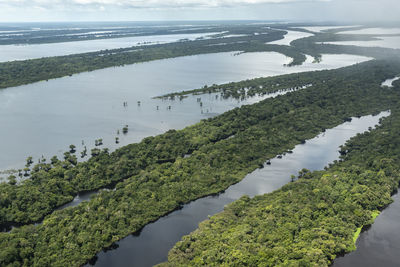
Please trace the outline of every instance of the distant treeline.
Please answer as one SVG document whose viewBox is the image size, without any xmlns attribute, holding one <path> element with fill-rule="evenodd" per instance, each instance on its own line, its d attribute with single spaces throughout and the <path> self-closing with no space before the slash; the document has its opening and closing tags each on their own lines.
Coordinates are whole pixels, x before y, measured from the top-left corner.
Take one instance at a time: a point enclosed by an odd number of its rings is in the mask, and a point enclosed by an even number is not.
<svg viewBox="0 0 400 267">
<path fill-rule="evenodd" d="M 225 25 L 189 26 L 185 27 L 173 25 L 163 26 L 138 25 L 132 26 L 128 24 L 110 27 L 110 25 L 104 25 L 104 28 L 99 25 L 86 25 L 84 27 L 76 25 L 64 25 L 64 28 L 53 27 L 41 29 L 32 30 L 28 28 L 4 28 L 4 33 L 0 33 L 0 45 L 25 44 L 43 44 L 50 43 L 73 42 L 93 40 L 110 39 L 133 37 L 142 37 L 158 35 L 187 34 L 201 34 L 222 33 L 221 36 L 225 34 L 252 34 L 258 31 L 262 33 L 267 31 L 265 25 Z M 40 27 L 50 26 L 45 24 Z"/>
</svg>

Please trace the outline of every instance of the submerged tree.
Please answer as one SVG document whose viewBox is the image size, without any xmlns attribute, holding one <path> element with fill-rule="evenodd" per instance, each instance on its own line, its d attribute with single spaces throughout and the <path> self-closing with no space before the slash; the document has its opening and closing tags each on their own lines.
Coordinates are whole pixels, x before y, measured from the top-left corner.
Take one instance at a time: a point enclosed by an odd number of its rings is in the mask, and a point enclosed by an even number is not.
<svg viewBox="0 0 400 267">
<path fill-rule="evenodd" d="M 124 126 L 122 130 L 123 134 L 127 134 L 128 132 L 128 125 L 125 125 L 125 128 Z"/>
<path fill-rule="evenodd" d="M 76 146 L 72 144 L 69 146 L 70 150 L 71 155 L 72 154 L 76 152 Z"/>
<path fill-rule="evenodd" d="M 100 154 L 101 150 L 97 148 L 95 148 L 91 150 L 91 153 L 92 157 L 98 156 Z"/>
<path fill-rule="evenodd" d="M 87 156 L 87 148 L 88 147 L 84 146 L 84 150 L 81 152 L 81 158 L 85 158 L 83 157 Z"/>
</svg>

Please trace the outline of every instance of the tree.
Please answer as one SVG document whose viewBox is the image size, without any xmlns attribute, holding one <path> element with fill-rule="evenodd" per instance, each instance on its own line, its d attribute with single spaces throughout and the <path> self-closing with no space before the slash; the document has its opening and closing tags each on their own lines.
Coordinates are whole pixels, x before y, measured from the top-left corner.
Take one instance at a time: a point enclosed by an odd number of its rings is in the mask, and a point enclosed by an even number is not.
<svg viewBox="0 0 400 267">
<path fill-rule="evenodd" d="M 123 134 L 127 134 L 129 129 L 128 130 L 128 125 L 125 125 L 125 128 L 124 126 L 122 130 Z"/>
<path fill-rule="evenodd" d="M 12 175 L 11 174 L 8 178 L 8 179 L 9 182 L 7 182 L 11 185 L 15 185 L 17 183 L 16 176 Z"/>
<path fill-rule="evenodd" d="M 70 148 L 70 153 L 73 154 L 76 152 L 76 146 L 72 144 L 68 147 Z"/>
<path fill-rule="evenodd" d="M 26 161 L 26 167 L 30 167 L 33 162 L 33 158 L 30 156 L 29 156 Z"/>
<path fill-rule="evenodd" d="M 52 165 L 54 165 L 59 162 L 59 158 L 58 160 L 57 156 L 53 156 L 50 160 Z"/>
</svg>

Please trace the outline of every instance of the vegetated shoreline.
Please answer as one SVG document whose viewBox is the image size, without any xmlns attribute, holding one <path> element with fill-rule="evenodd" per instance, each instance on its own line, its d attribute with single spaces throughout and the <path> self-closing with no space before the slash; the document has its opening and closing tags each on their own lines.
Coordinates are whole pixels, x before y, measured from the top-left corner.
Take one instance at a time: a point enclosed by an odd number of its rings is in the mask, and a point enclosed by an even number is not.
<svg viewBox="0 0 400 267">
<path fill-rule="evenodd" d="M 114 152 L 109 154 L 107 149 L 87 161 L 78 163 L 75 154 L 65 153 L 63 161 L 53 157 L 50 164 L 43 162 L 32 167 L 31 174 L 32 178 L 20 186 L 1 185 L 9 196 L 3 207 L 20 207 L 25 205 L 18 197 L 10 197 L 10 194 L 30 196 L 32 203 L 29 207 L 4 211 L 3 216 L 0 211 L 0 224 L 5 230 L 13 225 L 19 226 L 26 224 L 41 222 L 45 216 L 51 214 L 55 209 L 72 201 L 77 194 L 108 188 L 129 178 L 133 175 L 138 175 L 142 170 L 151 169 L 154 164 L 173 162 L 178 158 L 186 154 L 191 154 L 205 145 L 221 141 L 226 139 L 241 131 L 242 126 L 238 125 L 233 128 L 228 127 L 229 131 L 225 133 L 220 133 L 216 136 L 211 136 L 201 127 L 209 127 L 206 120 L 200 123 L 188 127 L 180 131 L 171 131 L 153 138 L 145 138 L 142 142 L 126 146 L 118 149 Z M 348 71 L 359 71 L 358 67 L 376 64 L 372 61 L 340 69 L 290 74 L 266 78 L 261 78 L 228 84 L 225 94 L 236 98 L 243 98 L 244 87 L 251 88 L 245 92 L 246 96 L 260 94 L 272 93 L 281 88 L 292 88 L 298 85 L 309 84 L 314 81 L 315 86 L 325 86 L 332 76 L 339 76 L 344 74 Z M 135 163 L 133 167 L 128 168 L 124 167 L 126 174 L 118 170 L 112 171 L 117 174 L 108 173 L 107 168 L 112 167 L 109 161 L 120 161 L 128 152 L 133 157 L 137 157 L 149 150 L 153 151 L 145 158 L 144 163 Z M 181 139 L 180 145 L 172 147 L 166 147 L 154 153 L 161 144 L 170 142 L 170 140 Z M 192 131 L 201 133 L 201 142 L 194 141 L 184 135 L 189 136 Z M 217 118 L 210 121 L 217 121 L 226 116 L 235 116 L 236 111 L 232 110 Z M 103 165 L 100 174 L 93 173 L 93 168 L 99 164 Z M 58 185 L 52 189 L 46 188 L 46 184 L 51 182 Z M 390 72 L 396 73 L 395 67 Z M 90 177 L 89 181 L 83 177 Z M 214 131 L 212 126 L 209 131 Z"/>
<path fill-rule="evenodd" d="M 119 150 L 120 156 L 127 155 L 116 162 L 117 158 L 109 158 L 108 154 L 103 154 L 104 166 L 110 166 L 98 173 L 98 177 L 107 177 L 108 170 L 115 174 L 131 173 L 131 177 L 116 186 L 116 191 L 102 192 L 90 201 L 74 207 L 55 212 L 46 217 L 42 225 L 36 227 L 26 226 L 14 230 L 8 234 L 0 233 L 2 252 L 0 262 L 5 265 L 21 262 L 38 266 L 59 264 L 81 265 L 94 256 L 99 250 L 128 235 L 137 231 L 149 222 L 190 201 L 205 195 L 219 192 L 230 185 L 242 179 L 246 174 L 259 167 L 269 158 L 281 153 L 329 128 L 348 120 L 348 116 L 360 116 L 388 109 L 398 101 L 397 90 L 382 90 L 380 83 L 400 69 L 399 61 L 372 61 L 337 70 L 326 71 L 325 73 L 311 74 L 309 78 L 314 80 L 314 85 L 309 88 L 233 110 L 180 131 L 172 131 L 157 138 L 146 138 L 142 144 L 150 147 L 147 153 L 156 153 L 158 159 L 171 159 L 170 155 L 181 155 L 182 148 L 174 147 L 179 143 L 186 149 L 196 144 L 198 149 L 193 151 L 192 156 L 187 158 L 176 157 L 172 162 L 150 165 L 151 168 L 135 174 L 128 169 L 121 173 L 121 167 L 140 166 L 141 160 L 134 154 L 129 158 L 131 145 Z M 72 166 L 62 181 L 68 181 L 68 177 L 80 177 Z M 46 182 L 46 171 L 38 172 L 38 181 Z M 20 240 L 24 240 L 24 247 L 19 246 Z M 98 158 L 91 163 L 98 167 L 96 160 L 102 160 Z M 306 77 L 295 73 L 292 77 Z M 222 137 L 229 137 L 235 134 L 234 138 L 226 138 L 219 141 Z M 105 163 L 111 160 L 111 165 Z"/>
<path fill-rule="evenodd" d="M 88 184 L 86 180 L 83 187 L 75 182 L 76 179 L 72 178 L 68 179 L 69 184 L 75 184 L 74 190 L 64 190 L 61 192 L 54 191 L 54 195 L 46 195 L 45 200 L 40 195 L 32 199 L 36 202 L 48 202 L 48 199 L 57 198 L 56 203 L 49 204 L 51 207 L 40 208 L 40 214 L 32 214 L 26 210 L 26 215 L 19 213 L 19 216 L 5 220 L 4 215 L 0 217 L 0 225 L 3 230 L 7 230 L 12 226 L 20 226 L 26 224 L 31 224 L 41 222 L 45 216 L 50 214 L 58 207 L 66 204 L 72 201 L 77 194 L 108 188 L 130 177 L 132 173 L 138 174 L 134 171 L 123 175 L 117 179 L 110 177 L 102 178 Z M 50 177 L 63 177 L 65 170 L 75 166 L 84 170 L 77 173 L 83 176 L 91 175 L 84 171 L 88 166 L 92 166 L 97 162 L 106 165 L 105 158 L 118 158 L 121 151 L 134 150 L 135 155 L 140 155 L 142 149 L 146 151 L 151 147 L 156 148 L 158 142 L 162 143 L 169 138 L 168 135 L 177 135 L 173 132 L 167 132 L 166 134 L 158 136 L 149 143 L 147 138 L 137 144 L 132 144 L 117 150 L 109 155 L 106 150 L 85 162 L 77 162 L 76 154 L 65 153 L 63 161 L 56 158 L 49 163 L 44 162 L 37 164 L 31 168 L 31 176 L 34 177 L 16 188 L 21 189 L 26 182 L 28 186 L 35 185 L 31 180 L 37 180 L 38 172 L 44 170 L 50 173 Z M 281 84 L 279 88 L 289 88 L 299 84 L 309 83 L 321 76 L 319 79 L 322 80 L 330 75 L 331 71 L 314 72 L 277 76 L 264 79 L 256 79 L 233 83 L 233 89 L 238 88 L 247 87 L 251 88 L 246 94 L 246 96 L 260 94 L 274 93 L 278 88 L 273 86 L 277 83 Z M 198 145 L 189 144 L 179 148 L 178 152 L 171 149 L 165 152 L 171 153 L 163 156 L 153 155 L 152 163 L 161 163 L 165 161 L 169 161 L 173 162 L 179 156 L 193 153 L 193 151 L 198 150 Z M 231 137 L 237 130 L 224 134 L 216 138 L 208 138 L 202 142 L 205 144 L 211 142 L 219 141 Z M 244 96 L 231 90 L 225 93 L 235 98 L 240 98 Z M 203 127 L 201 123 L 187 128 L 187 129 Z M 150 164 L 148 158 L 144 167 L 137 167 L 141 170 Z M 7 191 L 13 191 L 16 187 L 10 187 Z M 64 185 L 60 184 L 63 188 L 67 188 L 64 180 Z M 12 204 L 14 200 L 10 199 L 8 205 Z M 32 195 L 31 191 L 23 194 Z M 45 188 L 37 187 L 43 192 Z M 13 205 L 18 206 L 15 202 Z M 65 196 L 65 198 L 60 197 Z"/>
<path fill-rule="evenodd" d="M 119 180 L 114 180 L 109 183 L 104 185 L 99 188 L 91 188 L 83 190 L 77 192 L 73 192 L 77 195 L 71 195 L 72 199 L 70 201 L 66 202 L 59 203 L 60 205 L 54 207 L 46 213 L 42 213 L 42 217 L 33 222 L 32 220 L 23 222 L 7 221 L 0 224 L 0 232 L 10 232 L 14 228 L 20 227 L 25 225 L 32 224 L 37 225 L 42 223 L 44 218 L 52 213 L 57 210 L 70 207 L 70 203 L 74 202 L 75 198 L 81 196 L 79 195 L 90 193 L 94 194 L 98 194 L 102 190 L 115 190 L 116 185 L 121 182 L 122 182 L 128 178 L 122 178 Z M 45 168 L 46 164 L 42 163 L 32 167 L 33 171 L 34 177 L 37 170 Z M 159 160 L 155 162 L 159 164 L 169 162 L 174 162 L 175 159 L 168 159 L 166 160 Z M 190 148 L 188 151 L 182 151 L 186 153 L 178 156 L 184 157 L 190 155 L 194 152 Z M 292 88 L 287 90 L 280 90 L 282 95 L 288 93 L 293 92 Z M 267 92 L 266 90 L 265 94 L 275 97 L 274 92 Z M 219 141 L 226 139 L 233 138 L 233 136 L 225 136 L 221 139 Z M 18 173 L 16 169 L 11 175 Z M 52 167 L 47 165 L 49 169 Z M 27 178 L 29 181 L 30 177 Z M 237 99 L 239 97 L 234 97 Z M 215 195 L 214 193 L 210 195 Z M 71 157 L 71 155 L 68 156 Z"/>
<path fill-rule="evenodd" d="M 311 80 L 309 84 L 299 84 L 298 82 L 290 84 L 286 82 L 282 84 L 278 83 L 288 78 L 293 74 L 285 74 L 271 77 L 250 79 L 238 82 L 231 82 L 223 84 L 214 84 L 210 86 L 205 85 L 204 87 L 198 89 L 186 90 L 178 92 L 174 92 L 158 96 L 153 97 L 153 99 L 170 99 L 174 100 L 177 96 L 181 100 L 191 95 L 196 95 L 200 96 L 204 94 L 220 93 L 222 98 L 227 98 L 231 97 L 238 99 L 260 95 L 270 94 L 278 92 L 294 91 L 312 86 Z M 322 72 L 325 70 L 318 70 L 305 73 L 309 74 L 315 72 Z"/>
<path fill-rule="evenodd" d="M 300 173 L 298 181 L 289 184 L 274 192 L 252 198 L 244 197 L 228 205 L 224 211 L 199 224 L 199 228 L 181 239 L 169 253 L 168 261 L 158 266 L 215 265 L 215 259 L 219 264 L 242 265 L 247 264 L 251 266 L 260 264 L 285 266 L 295 264 L 327 266 L 337 257 L 355 250 L 358 235 L 372 224 L 381 211 L 393 201 L 391 197 L 397 192 L 400 185 L 399 154 L 399 147 L 389 146 L 393 142 L 399 145 L 400 110 L 397 108 L 389 117 L 382 119 L 383 123 L 375 129 L 350 139 L 341 149 L 341 159 L 322 171 Z M 318 209 L 310 211 L 315 223 L 309 222 L 311 226 L 304 226 L 307 218 L 304 211 L 313 207 Z M 339 210 L 345 203 L 351 203 L 355 209 Z M 341 190 L 348 192 L 345 199 L 337 194 Z M 283 251 L 279 256 L 273 256 L 277 247 Z M 323 212 L 329 205 L 333 206 L 331 212 Z M 275 233 L 279 233 L 274 242 L 269 241 Z M 289 211 L 290 217 L 300 218 L 294 220 L 286 218 Z M 318 232 L 322 236 L 312 236 L 313 231 Z M 264 236 L 268 240 L 260 242 L 260 236 Z M 286 203 L 287 207 L 279 206 L 280 201 Z M 293 234 L 293 237 L 287 236 L 288 232 Z M 271 220 L 275 223 L 262 222 Z M 290 230 L 284 231 L 285 225 Z M 294 233 L 290 232 L 298 227 Z M 240 250 L 240 257 L 236 254 Z M 242 232 L 243 227 L 247 232 Z M 302 209 L 296 209 L 300 205 Z"/>
<path fill-rule="evenodd" d="M 386 209 L 389 205 L 389 204 L 385 206 L 376 211 L 373 211 L 371 215 L 371 223 L 366 225 L 360 226 L 362 227 L 357 228 L 356 232 L 354 234 L 353 241 L 356 248 L 356 243 L 358 239 L 362 232 L 363 232 L 369 228 L 375 221 L 376 219 L 379 215 L 382 210 Z M 392 197 L 395 193 L 397 192 L 393 192 Z M 400 184 L 399 182 L 399 186 L 400 188 Z"/>
</svg>

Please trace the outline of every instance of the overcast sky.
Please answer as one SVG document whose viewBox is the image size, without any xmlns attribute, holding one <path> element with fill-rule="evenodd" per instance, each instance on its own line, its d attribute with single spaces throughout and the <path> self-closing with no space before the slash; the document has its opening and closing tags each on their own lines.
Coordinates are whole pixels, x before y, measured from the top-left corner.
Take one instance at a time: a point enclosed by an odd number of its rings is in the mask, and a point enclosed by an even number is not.
<svg viewBox="0 0 400 267">
<path fill-rule="evenodd" d="M 0 22 L 30 21 L 109 21 L 176 20 L 223 20 L 236 19 L 259 20 L 336 21 L 400 21 L 400 0 L 0 0 Z"/>
</svg>

